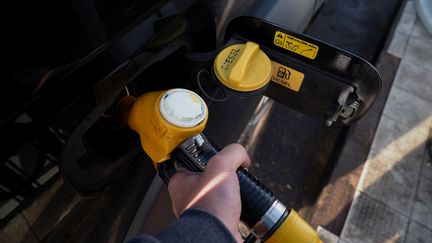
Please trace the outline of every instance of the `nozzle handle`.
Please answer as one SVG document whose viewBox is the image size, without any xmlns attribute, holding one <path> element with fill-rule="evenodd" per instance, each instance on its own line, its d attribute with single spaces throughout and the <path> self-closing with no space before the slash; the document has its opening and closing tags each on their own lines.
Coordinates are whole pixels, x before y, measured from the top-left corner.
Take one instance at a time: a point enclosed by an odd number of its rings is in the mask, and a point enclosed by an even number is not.
<svg viewBox="0 0 432 243">
<path fill-rule="evenodd" d="M 194 172 L 201 172 L 205 170 L 208 162 L 219 150 L 203 133 L 188 139 L 178 146 L 172 153 L 173 160 L 163 163 L 159 165 L 159 173 L 167 184 L 171 176 L 175 173 L 173 167 L 183 166 Z M 241 220 L 251 228 L 258 224 L 263 217 L 275 203 L 276 199 L 273 194 L 268 188 L 245 169 L 240 167 L 237 171 L 240 187 L 241 199 L 242 205 Z M 284 212 L 286 217 L 286 212 Z"/>
</svg>

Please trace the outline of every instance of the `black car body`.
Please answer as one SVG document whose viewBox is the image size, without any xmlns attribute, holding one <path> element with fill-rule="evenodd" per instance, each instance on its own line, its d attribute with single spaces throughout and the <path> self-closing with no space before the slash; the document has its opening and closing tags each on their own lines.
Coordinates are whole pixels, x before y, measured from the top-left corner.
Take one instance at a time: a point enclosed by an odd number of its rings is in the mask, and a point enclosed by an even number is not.
<svg viewBox="0 0 432 243">
<path fill-rule="evenodd" d="M 222 46 L 225 27 L 235 16 L 250 15 L 269 20 L 297 32 L 303 31 L 323 1 L 312 0 L 232 1 L 156 0 L 79 1 L 49 1 L 43 2 L 17 1 L 9 8 L 14 17 L 8 27 L 5 78 L 1 92 L 0 138 L 2 142 L 0 170 L 0 202 L 2 234 L 7 236 L 6 230 L 18 226 L 23 234 L 13 236 L 19 241 L 88 241 L 121 242 L 139 233 L 156 233 L 173 219 L 165 186 L 158 177 L 148 157 L 143 153 L 136 135 L 116 119 L 112 111 L 118 96 L 127 93 L 138 95 L 150 91 L 179 87 L 194 88 L 194 82 L 188 75 L 191 64 L 185 65 L 183 56 L 217 51 Z M 222 147 L 237 140 L 260 102 L 260 96 L 209 103 L 210 116 L 206 132 L 216 144 Z M 115 76 L 116 72 L 128 66 L 130 59 L 141 56 L 138 69 L 132 69 L 128 80 Z"/>
</svg>

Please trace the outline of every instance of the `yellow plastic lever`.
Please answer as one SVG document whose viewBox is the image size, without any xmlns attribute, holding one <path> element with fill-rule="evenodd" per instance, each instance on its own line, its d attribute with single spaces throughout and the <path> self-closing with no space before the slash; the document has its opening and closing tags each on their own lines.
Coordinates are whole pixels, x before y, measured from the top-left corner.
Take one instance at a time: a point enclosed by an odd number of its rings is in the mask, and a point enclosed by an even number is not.
<svg viewBox="0 0 432 243">
<path fill-rule="evenodd" d="M 258 50 L 259 52 L 259 47 L 260 46 L 255 43 L 251 42 L 247 42 L 245 45 L 243 50 L 240 56 L 237 61 L 233 66 L 230 73 L 229 74 L 229 79 L 233 81 L 241 84 L 241 80 L 245 79 L 245 74 L 248 70 L 248 68 L 252 61 L 254 54 L 255 56 Z"/>
</svg>

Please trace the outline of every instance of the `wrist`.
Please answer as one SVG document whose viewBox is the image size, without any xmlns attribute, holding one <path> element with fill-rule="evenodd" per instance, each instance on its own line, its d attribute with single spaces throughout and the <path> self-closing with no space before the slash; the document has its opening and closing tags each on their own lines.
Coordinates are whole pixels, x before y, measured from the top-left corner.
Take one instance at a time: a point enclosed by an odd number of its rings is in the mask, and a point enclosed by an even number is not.
<svg viewBox="0 0 432 243">
<path fill-rule="evenodd" d="M 239 214 L 238 216 L 234 214 L 229 212 L 231 210 L 221 210 L 218 208 L 197 205 L 194 207 L 190 209 L 195 209 L 203 211 L 213 216 L 218 219 L 219 222 L 223 224 L 228 231 L 234 236 L 239 233 L 238 232 Z"/>
<path fill-rule="evenodd" d="M 222 227 L 234 237 L 238 234 L 238 224 L 239 220 L 236 221 L 238 222 L 233 223 L 234 221 L 229 218 L 225 215 L 219 213 L 213 210 L 203 207 L 194 207 L 188 209 L 184 211 L 180 217 L 181 218 L 185 216 L 196 215 L 201 216 L 206 215 L 206 217 L 209 217 L 219 225 Z M 235 225 L 235 227 L 232 226 Z"/>
</svg>

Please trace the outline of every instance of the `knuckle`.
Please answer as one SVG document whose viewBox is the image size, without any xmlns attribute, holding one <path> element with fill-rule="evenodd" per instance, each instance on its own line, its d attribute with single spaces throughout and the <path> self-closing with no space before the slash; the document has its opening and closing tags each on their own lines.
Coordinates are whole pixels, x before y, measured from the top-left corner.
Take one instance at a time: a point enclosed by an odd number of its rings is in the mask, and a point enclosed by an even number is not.
<svg viewBox="0 0 432 243">
<path fill-rule="evenodd" d="M 240 152 L 245 152 L 245 148 L 243 147 L 244 146 L 238 143 L 234 143 L 229 145 L 233 150 L 242 151 Z"/>
</svg>

